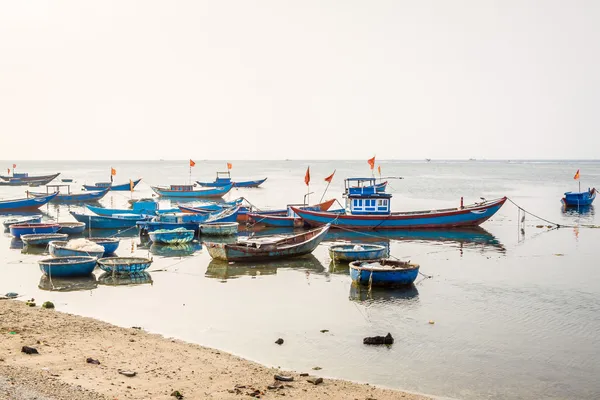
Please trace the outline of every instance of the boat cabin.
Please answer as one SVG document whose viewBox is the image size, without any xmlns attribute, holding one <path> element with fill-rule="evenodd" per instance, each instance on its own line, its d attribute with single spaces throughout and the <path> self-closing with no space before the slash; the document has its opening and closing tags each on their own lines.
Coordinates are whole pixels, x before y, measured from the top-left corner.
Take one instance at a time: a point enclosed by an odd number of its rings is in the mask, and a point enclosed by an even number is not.
<svg viewBox="0 0 600 400">
<path fill-rule="evenodd" d="M 13 173 L 12 177 L 15 178 L 28 178 L 29 176 L 29 174 L 27 173 L 18 173 L 13 171 Z"/>
<path fill-rule="evenodd" d="M 217 175 L 214 183 L 219 184 L 227 185 L 231 183 L 231 181 L 230 172 L 228 171 L 224 172 L 217 172 Z"/>
<path fill-rule="evenodd" d="M 378 192 L 375 178 L 349 178 L 345 180 L 345 186 L 346 210 L 353 215 L 389 215 L 391 212 L 391 194 Z"/>
<path fill-rule="evenodd" d="M 183 192 L 187 192 L 194 191 L 194 185 L 170 185 L 170 190 L 172 191 Z"/>
<path fill-rule="evenodd" d="M 100 188 L 109 188 L 113 185 L 112 184 L 111 182 L 98 182 L 93 185 Z"/>
<path fill-rule="evenodd" d="M 70 189 L 70 185 L 67 185 L 56 184 L 52 185 L 46 185 L 46 190 L 47 194 L 55 193 L 56 192 L 60 192 L 61 194 L 65 194 L 70 195 L 71 193 Z M 66 188 L 66 192 L 65 190 L 61 190 L 61 188 Z"/>
</svg>

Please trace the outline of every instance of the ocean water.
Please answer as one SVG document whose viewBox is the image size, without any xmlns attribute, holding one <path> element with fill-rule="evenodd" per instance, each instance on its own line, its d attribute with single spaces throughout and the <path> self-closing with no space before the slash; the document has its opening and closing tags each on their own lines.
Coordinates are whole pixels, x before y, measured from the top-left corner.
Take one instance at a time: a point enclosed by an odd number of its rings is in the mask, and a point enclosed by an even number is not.
<svg viewBox="0 0 600 400">
<path fill-rule="evenodd" d="M 94 317 L 122 326 L 141 326 L 150 331 L 225 350 L 265 364 L 303 371 L 319 366 L 321 376 L 347 379 L 450 398 L 473 399 L 600 399 L 600 274 L 598 270 L 600 231 L 593 207 L 582 212 L 562 210 L 560 200 L 564 191 L 578 189 L 572 175 L 581 168 L 582 189 L 600 183 L 600 162 L 517 161 L 505 162 L 381 161 L 383 177 L 404 177 L 390 180 L 393 210 L 410 210 L 456 207 L 463 196 L 466 203 L 505 196 L 531 213 L 568 227 L 549 229 L 546 223 L 527 215 L 521 230 L 518 210 L 510 201 L 479 229 L 373 233 L 367 235 L 334 230 L 311 256 L 277 262 L 244 265 L 213 262 L 200 243 L 180 248 L 159 247 L 140 240 L 135 230 L 104 233 L 123 237 L 118 255 L 153 256 L 154 262 L 146 279 L 114 281 L 97 271 L 93 278 L 65 281 L 44 279 L 35 262 L 45 255 L 25 248 L 6 233 L 0 236 L 0 293 L 14 291 L 42 302 L 51 299 L 59 310 Z M 336 170 L 335 178 L 324 197 L 341 199 L 344 177 L 370 175 L 366 161 L 233 161 L 233 179 L 269 177 L 261 189 L 236 189 L 225 197 L 226 201 L 242 196 L 260 208 L 281 208 L 290 203 L 300 203 L 308 190 L 304 182 L 306 167 L 311 167 L 310 203 L 319 202 L 326 187 L 325 177 Z M 144 179 L 135 192 L 112 192 L 100 202 L 105 207 L 126 207 L 129 199 L 153 196 L 149 185 L 190 182 L 188 161 L 108 162 L 23 162 L 17 162 L 18 170 L 33 173 L 62 172 L 61 176 L 75 179 L 71 190 L 78 191 L 81 184 L 108 180 L 111 166 L 117 169 L 116 184 L 140 177 Z M 392 255 L 419 263 L 423 274 L 413 287 L 403 290 L 368 290 L 352 286 L 346 266 L 331 264 L 326 246 L 337 240 L 381 243 L 388 246 Z M 198 161 L 191 174 L 195 180 L 213 180 L 215 171 L 225 169 L 225 162 Z M 43 206 L 42 213 L 62 221 L 72 220 L 69 210 L 82 210 L 81 206 Z M 370 347 L 362 345 L 362 337 L 389 333 L 397 339 L 392 347 Z M 0 187 L 1 198 L 22 197 L 25 187 Z M 279 336 L 286 341 L 281 347 L 273 343 Z"/>
</svg>

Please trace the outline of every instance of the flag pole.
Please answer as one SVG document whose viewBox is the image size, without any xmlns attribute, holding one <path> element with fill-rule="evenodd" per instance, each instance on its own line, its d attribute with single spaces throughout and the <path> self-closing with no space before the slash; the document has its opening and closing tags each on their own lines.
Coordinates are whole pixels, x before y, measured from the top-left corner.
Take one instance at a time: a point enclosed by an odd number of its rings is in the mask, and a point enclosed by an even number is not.
<svg viewBox="0 0 600 400">
<path fill-rule="evenodd" d="M 331 183 L 331 180 L 326 181 L 328 182 L 326 187 L 321 198 L 319 202 L 320 203 L 322 202 L 325 195 Z M 335 169 L 332 175 L 331 176 L 333 180 L 333 174 L 334 176 L 336 171 Z"/>
</svg>

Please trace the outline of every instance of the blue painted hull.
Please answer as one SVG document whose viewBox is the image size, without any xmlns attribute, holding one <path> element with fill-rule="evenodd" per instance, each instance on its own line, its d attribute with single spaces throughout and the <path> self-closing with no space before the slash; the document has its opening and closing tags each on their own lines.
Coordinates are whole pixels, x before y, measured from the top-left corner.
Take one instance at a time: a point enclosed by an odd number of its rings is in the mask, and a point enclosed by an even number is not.
<svg viewBox="0 0 600 400">
<path fill-rule="evenodd" d="M 182 222 L 172 222 L 150 221 L 141 221 L 137 223 L 137 228 L 144 232 L 149 233 L 153 232 L 157 230 L 172 230 L 182 228 L 180 229 L 193 230 L 197 234 L 199 231 L 199 223 L 195 222 L 190 222 L 186 223 Z"/>
<path fill-rule="evenodd" d="M 97 259 L 94 257 L 62 257 L 58 258 L 47 259 L 38 261 L 40 269 L 44 274 L 53 277 L 63 277 L 86 276 L 90 275 L 95 268 Z"/>
<path fill-rule="evenodd" d="M 597 190 L 593 189 L 585 192 L 566 192 L 565 196 L 562 200 L 563 204 L 568 207 L 583 207 L 592 205 L 592 204 L 595 199 L 596 195 L 596 191 Z"/>
<path fill-rule="evenodd" d="M 361 262 L 352 262 L 350 265 L 350 276 L 353 281 L 360 285 L 383 286 L 389 287 L 411 285 L 415 281 L 418 276 L 419 270 L 418 264 L 411 268 L 404 268 L 384 270 L 379 270 L 375 268 L 363 267 L 360 266 Z"/>
<path fill-rule="evenodd" d="M 155 231 L 149 233 L 151 240 L 156 243 L 173 244 L 183 244 L 188 243 L 192 241 L 195 233 L 194 230 L 169 230 L 167 231 Z"/>
<path fill-rule="evenodd" d="M 59 231 L 60 233 L 71 234 L 80 234 L 84 232 L 86 228 L 86 224 L 82 222 L 78 222 L 80 223 L 59 223 L 60 227 Z"/>
<path fill-rule="evenodd" d="M 86 239 L 92 241 L 101 246 L 104 248 L 104 257 L 105 255 L 115 253 L 118 248 L 120 243 L 120 239 L 109 238 L 91 237 L 93 238 L 88 238 Z"/>
<path fill-rule="evenodd" d="M 369 260 L 380 259 L 386 256 L 388 250 L 385 246 L 368 244 L 340 244 L 330 246 L 329 250 L 329 254 L 332 260 L 343 261 Z M 355 246 L 362 246 L 363 250 L 356 250 Z"/>
<path fill-rule="evenodd" d="M 57 224 L 25 224 L 21 226 L 16 224 L 11 226 L 10 227 L 10 232 L 13 237 L 19 238 L 23 235 L 30 234 L 39 234 L 56 233 L 61 227 Z"/>
<path fill-rule="evenodd" d="M 83 214 L 78 213 L 71 211 L 71 214 L 77 221 L 85 223 L 92 229 L 122 229 L 134 227 L 136 226 L 136 222 L 144 218 L 137 216 L 130 218 L 123 218 L 100 216 L 95 216 Z"/>
<path fill-rule="evenodd" d="M 103 198 L 107 194 L 109 190 L 105 188 L 105 190 L 93 192 L 83 193 L 78 193 L 64 194 L 60 193 L 50 202 L 57 203 L 67 203 L 90 202 L 97 201 Z M 30 195 L 37 197 L 42 197 L 47 196 L 47 194 L 39 193 L 29 192 Z"/>
<path fill-rule="evenodd" d="M 123 183 L 125 184 L 113 185 L 109 185 L 108 188 L 112 191 L 130 191 L 130 183 Z M 83 186 L 86 190 L 93 191 L 103 191 L 108 187 L 106 186 L 96 186 L 100 184 L 97 183 L 93 185 L 83 185 Z M 137 179 L 139 180 L 133 181 L 133 184 L 134 188 L 138 185 L 141 180 L 142 179 Z"/>
<path fill-rule="evenodd" d="M 209 189 L 198 190 L 182 191 L 171 190 L 170 188 L 158 187 L 151 186 L 153 191 L 157 194 L 162 197 L 192 198 L 220 198 L 226 194 L 232 189 L 233 185 L 231 184 L 226 186 Z"/>
<path fill-rule="evenodd" d="M 0 212 L 15 211 L 25 211 L 29 210 L 32 211 L 36 210 L 49 202 L 57 196 L 57 193 L 55 193 L 42 197 L 38 197 L 23 199 L 10 200 L 6 200 L 0 201 Z"/>
<path fill-rule="evenodd" d="M 235 182 L 219 181 L 207 182 L 203 182 L 197 181 L 197 184 L 203 187 L 221 187 L 226 186 L 229 184 L 233 184 L 234 187 L 243 187 L 247 188 L 254 187 L 258 187 L 269 178 L 263 178 L 265 179 L 245 181 Z"/>
<path fill-rule="evenodd" d="M 292 207 L 292 210 L 311 226 L 318 226 L 330 223 L 334 227 L 362 230 L 397 229 L 417 229 L 421 228 L 434 229 L 479 225 L 494 215 L 502 206 L 506 202 L 506 197 L 499 200 L 479 205 L 470 206 L 459 209 L 434 210 L 419 212 L 395 213 L 388 215 L 353 215 L 311 211 Z"/>
</svg>

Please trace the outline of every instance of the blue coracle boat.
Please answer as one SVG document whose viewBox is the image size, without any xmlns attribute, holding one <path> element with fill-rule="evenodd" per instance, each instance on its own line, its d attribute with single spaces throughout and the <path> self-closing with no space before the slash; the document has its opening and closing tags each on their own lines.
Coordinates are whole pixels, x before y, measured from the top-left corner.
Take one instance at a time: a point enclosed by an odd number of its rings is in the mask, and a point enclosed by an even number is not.
<svg viewBox="0 0 600 400">
<path fill-rule="evenodd" d="M 110 217 L 104 216 L 87 215 L 71 211 L 71 214 L 77 221 L 86 223 L 89 228 L 94 229 L 122 229 L 136 226 L 136 222 L 142 220 L 150 218 L 134 214 L 117 214 Z"/>
<path fill-rule="evenodd" d="M 448 209 L 402 212 L 391 212 L 390 208 L 392 194 L 380 193 L 376 191 L 374 178 L 372 185 L 361 187 L 352 187 L 352 183 L 356 178 L 346 179 L 346 209 L 350 211 L 343 214 L 305 210 L 295 207 L 291 207 L 293 211 L 305 221 L 309 226 L 318 226 L 326 224 L 341 228 L 363 230 L 394 229 L 415 229 L 422 228 L 433 229 L 472 226 L 480 225 L 495 214 L 506 201 L 506 197 L 490 201 L 484 201 L 471 205 Z M 357 178 L 363 180 L 366 178 Z"/>
<path fill-rule="evenodd" d="M 110 257 L 106 258 L 102 258 L 98 260 L 98 264 L 102 270 L 116 274 L 128 274 L 141 272 L 146 270 L 152 263 L 152 259 L 133 257 Z"/>
<path fill-rule="evenodd" d="M 25 224 L 14 224 L 10 226 L 10 232 L 13 237 L 19 238 L 23 235 L 30 234 L 39 234 L 56 233 L 60 229 L 60 225 L 53 223 L 27 223 Z"/>
<path fill-rule="evenodd" d="M 96 266 L 97 261 L 97 257 L 80 256 L 82 257 L 61 257 L 44 259 L 39 261 L 38 262 L 40 269 L 44 274 L 53 277 L 63 277 L 86 276 L 90 275 Z"/>
<path fill-rule="evenodd" d="M 116 238 L 104 237 L 91 237 L 86 239 L 95 243 L 103 247 L 104 249 L 104 256 L 114 253 L 118 248 L 120 243 L 120 239 Z"/>
<path fill-rule="evenodd" d="M 195 232 L 194 230 L 190 230 L 179 228 L 171 230 L 156 230 L 149 233 L 150 238 L 154 243 L 175 244 L 182 244 L 191 242 L 193 240 Z"/>
<path fill-rule="evenodd" d="M 360 243 L 353 243 L 351 244 L 337 244 L 329 247 L 329 255 L 332 260 L 341 261 L 347 261 L 367 260 L 380 259 L 386 256 L 387 250 L 386 246 Z"/>
<path fill-rule="evenodd" d="M 200 186 L 207 187 L 221 187 L 226 186 L 231 184 L 235 187 L 244 187 L 248 188 L 253 187 L 258 187 L 268 179 L 266 178 L 257 180 L 239 181 L 232 181 L 231 177 L 229 172 L 217 172 L 217 176 L 214 182 L 204 182 L 196 181 Z"/>
<path fill-rule="evenodd" d="M 379 260 L 363 261 L 355 261 L 350 263 L 350 275 L 352 280 L 358 284 L 362 285 L 381 286 L 386 286 L 390 287 L 408 285 L 412 284 L 417 278 L 419 271 L 419 265 L 396 260 L 384 259 Z"/>
<path fill-rule="evenodd" d="M 51 256 L 58 257 L 88 256 L 100 258 L 104 256 L 104 249 L 97 251 L 89 251 L 74 249 L 67 247 L 68 242 L 65 240 L 54 240 L 49 242 L 49 251 Z"/>
<path fill-rule="evenodd" d="M 110 182 L 99 182 L 92 185 L 82 185 L 87 190 L 92 191 L 103 190 L 108 189 L 112 191 L 131 191 L 130 183 L 120 184 L 116 185 Z M 141 177 L 140 179 L 133 181 L 133 189 L 137 186 L 141 180 Z"/>
<path fill-rule="evenodd" d="M 194 190 L 194 185 L 172 185 L 169 187 L 151 186 L 153 191 L 160 196 L 165 197 L 195 198 L 220 198 L 229 192 L 233 188 L 233 183 L 225 186 L 199 190 Z"/>
<path fill-rule="evenodd" d="M 82 222 L 59 222 L 60 227 L 59 231 L 60 233 L 71 234 L 80 234 L 84 232 L 86 227 L 86 224 Z"/>
<path fill-rule="evenodd" d="M 6 200 L 0 201 L 0 212 L 15 211 L 34 211 L 38 209 L 49 202 L 57 196 L 57 192 L 49 195 L 41 197 L 28 198 L 24 199 Z"/>
<path fill-rule="evenodd" d="M 587 191 L 583 192 L 566 192 L 564 198 L 560 201 L 567 207 L 583 207 L 592 205 L 597 193 L 596 189 L 592 188 Z"/>
</svg>

